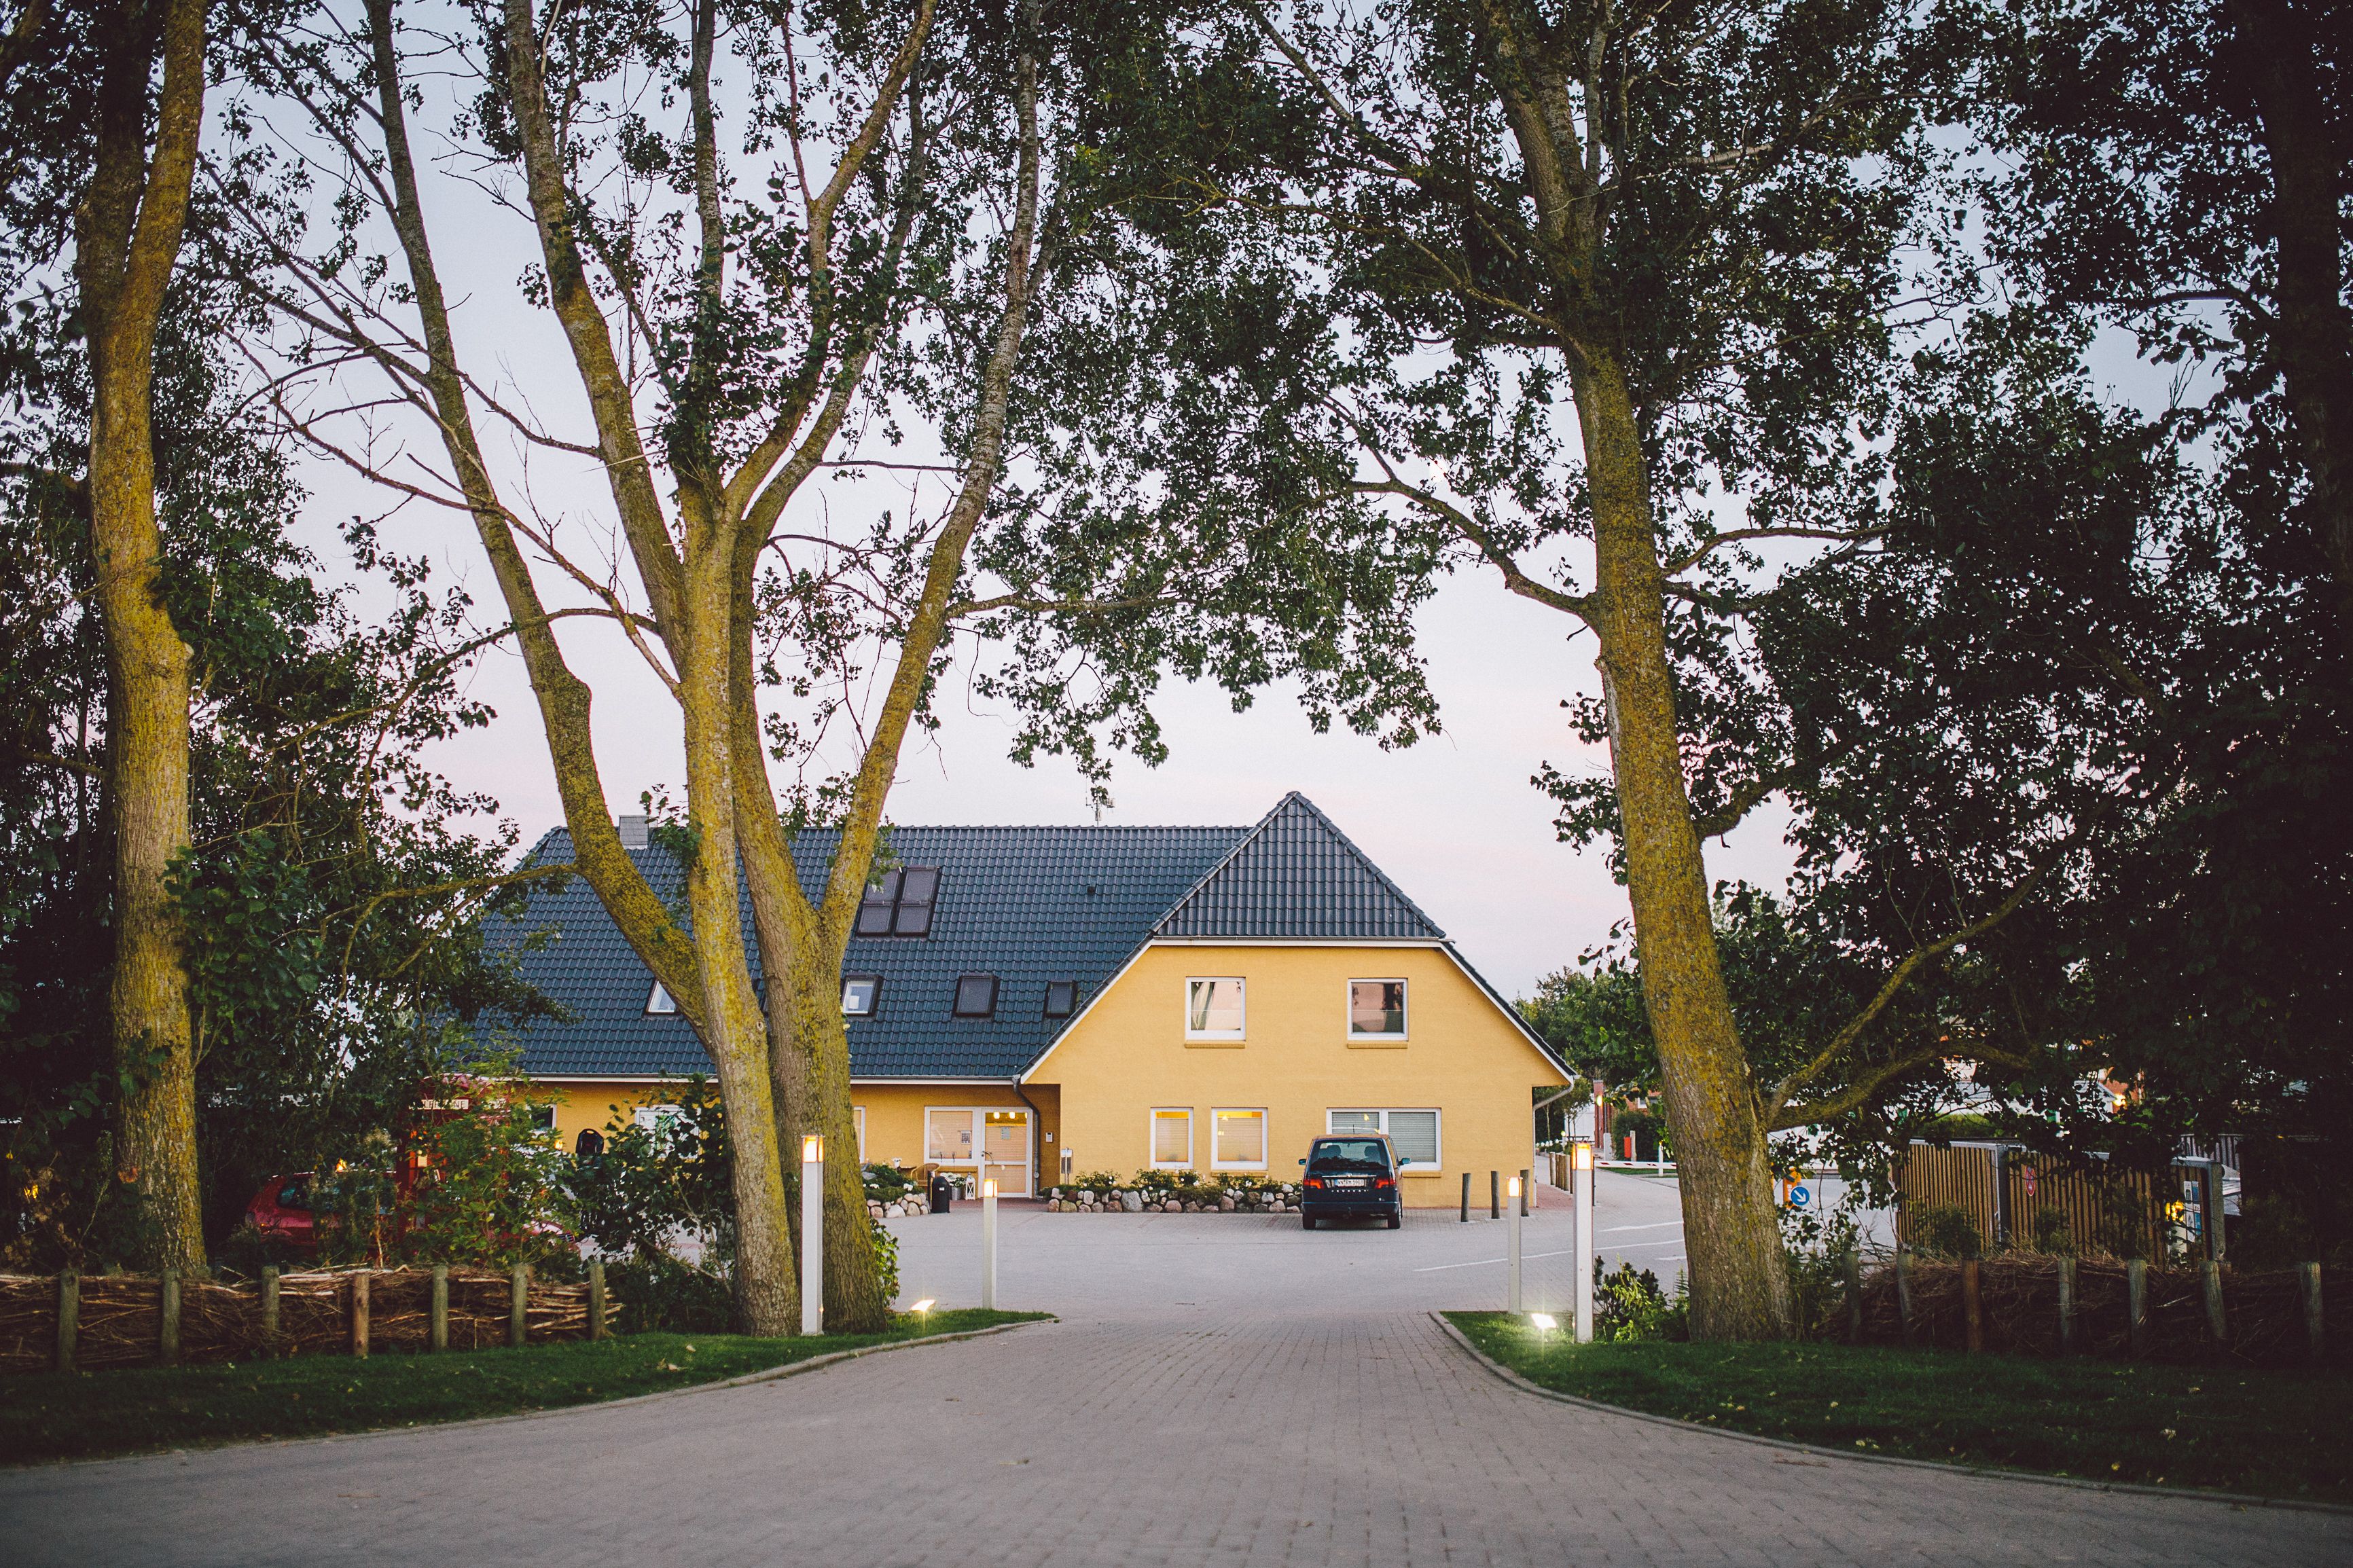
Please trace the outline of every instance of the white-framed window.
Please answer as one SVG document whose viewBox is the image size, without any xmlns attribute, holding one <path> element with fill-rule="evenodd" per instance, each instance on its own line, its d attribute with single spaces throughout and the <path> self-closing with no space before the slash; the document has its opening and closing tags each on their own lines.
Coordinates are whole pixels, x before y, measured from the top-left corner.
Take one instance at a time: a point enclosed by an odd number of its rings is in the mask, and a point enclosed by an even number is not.
<svg viewBox="0 0 2353 1568">
<path fill-rule="evenodd" d="M 679 1119 L 682 1113 L 677 1105 L 665 1103 L 635 1107 L 632 1112 L 632 1122 L 637 1127 L 650 1132 L 660 1132 L 667 1124 Z"/>
<path fill-rule="evenodd" d="M 862 1166 L 866 1162 L 866 1110 L 864 1107 L 853 1105 L 853 1118 L 859 1161 Z"/>
<path fill-rule="evenodd" d="M 644 1010 L 649 1016 L 667 1016 L 678 1014 L 679 1009 L 675 999 L 657 979 L 652 984 Z"/>
<path fill-rule="evenodd" d="M 1156 1169 L 1191 1169 L 1194 1162 L 1191 1108 L 1155 1108 L 1150 1112 L 1151 1167 Z"/>
<path fill-rule="evenodd" d="M 1245 986 L 1240 977 L 1189 977 L 1186 983 L 1186 1037 L 1188 1040 L 1239 1039 L 1245 1037 Z"/>
<path fill-rule="evenodd" d="M 870 974 L 847 974 L 843 979 L 840 1006 L 845 1016 L 863 1017 L 875 1016 L 879 1005 L 879 996 L 882 982 L 881 976 Z"/>
<path fill-rule="evenodd" d="M 1262 1108 L 1220 1108 L 1212 1110 L 1212 1168 L 1218 1170 L 1263 1170 L 1267 1168 L 1267 1111 Z"/>
<path fill-rule="evenodd" d="M 1410 1162 L 1410 1167 L 1425 1171 L 1441 1168 L 1440 1114 L 1436 1109 L 1363 1110 L 1352 1109 L 1327 1110 L 1328 1133 L 1386 1132 L 1398 1154 Z"/>
<path fill-rule="evenodd" d="M 1353 979 L 1348 982 L 1347 1012 L 1347 1032 L 1349 1039 L 1401 1042 L 1408 1038 L 1407 983 L 1403 978 L 1388 979 Z"/>
</svg>

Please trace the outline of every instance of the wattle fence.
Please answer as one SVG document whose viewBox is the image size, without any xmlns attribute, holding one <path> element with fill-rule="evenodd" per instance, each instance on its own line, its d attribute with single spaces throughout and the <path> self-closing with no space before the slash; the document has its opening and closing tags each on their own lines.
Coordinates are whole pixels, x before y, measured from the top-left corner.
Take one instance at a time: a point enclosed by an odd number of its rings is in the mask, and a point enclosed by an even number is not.
<svg viewBox="0 0 2353 1568">
<path fill-rule="evenodd" d="M 584 1283 L 541 1282 L 524 1268 L 507 1272 L 461 1268 L 281 1272 L 267 1269 L 259 1279 L 230 1282 L 163 1275 L 0 1275 L 0 1373 L 249 1360 L 273 1356 L 464 1350 L 606 1336 L 617 1303 L 607 1298 L 601 1263 L 592 1263 Z"/>
</svg>

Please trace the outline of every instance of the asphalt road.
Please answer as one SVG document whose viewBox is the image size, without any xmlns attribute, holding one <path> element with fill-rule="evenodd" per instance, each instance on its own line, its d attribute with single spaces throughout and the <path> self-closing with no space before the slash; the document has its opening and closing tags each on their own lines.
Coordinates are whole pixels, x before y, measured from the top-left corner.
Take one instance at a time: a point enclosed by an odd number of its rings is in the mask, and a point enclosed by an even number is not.
<svg viewBox="0 0 2353 1568">
<path fill-rule="evenodd" d="M 2353 1561 L 2353 1517 L 2065 1488 L 1812 1456 L 1545 1401 L 1504 1384 L 1440 1333 L 1427 1310 L 1500 1302 L 1502 1226 L 1418 1214 L 1405 1228 L 1301 1232 L 1290 1217 L 1070 1215 L 1008 1207 L 1003 1220 L 1001 1303 L 1053 1310 L 1061 1321 L 977 1340 L 892 1352 L 765 1384 L 494 1422 L 0 1472 L 0 1562 L 8 1564 L 501 1564 L 754 1563 L 836 1568 L 1449 1564 L 2339 1563 Z M 965 1303 L 976 1294 L 978 1220 L 968 1211 L 902 1222 L 908 1294 Z M 1672 1184 L 1610 1176 L 1599 1219 L 1603 1241 L 1653 1268 L 1678 1257 Z M 1567 1214 L 1545 1209 L 1525 1232 L 1531 1306 L 1566 1303 Z"/>
</svg>

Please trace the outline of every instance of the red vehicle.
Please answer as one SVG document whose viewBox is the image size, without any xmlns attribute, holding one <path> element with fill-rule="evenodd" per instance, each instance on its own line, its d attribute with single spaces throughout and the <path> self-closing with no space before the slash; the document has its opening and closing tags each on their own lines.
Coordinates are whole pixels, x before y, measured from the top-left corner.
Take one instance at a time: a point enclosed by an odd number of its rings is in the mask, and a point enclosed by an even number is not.
<svg viewBox="0 0 2353 1568">
<path fill-rule="evenodd" d="M 311 1207 L 310 1172 L 271 1178 L 253 1197 L 247 1209 L 248 1218 L 261 1234 L 263 1240 L 306 1253 L 315 1251 L 318 1245 L 316 1224 Z"/>
</svg>

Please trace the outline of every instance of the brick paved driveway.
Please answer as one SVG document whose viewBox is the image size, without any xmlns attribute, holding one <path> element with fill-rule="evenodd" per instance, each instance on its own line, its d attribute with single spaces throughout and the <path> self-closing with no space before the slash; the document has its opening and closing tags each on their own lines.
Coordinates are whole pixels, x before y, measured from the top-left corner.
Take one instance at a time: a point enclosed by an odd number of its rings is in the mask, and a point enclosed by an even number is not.
<svg viewBox="0 0 2353 1568">
<path fill-rule="evenodd" d="M 2353 1562 L 2353 1518 L 2065 1489 L 1807 1457 L 1567 1406 L 1517 1393 L 1472 1363 L 1428 1321 L 1429 1306 L 1485 1304 L 1501 1287 L 1501 1226 L 1418 1218 L 1404 1230 L 1303 1234 L 1283 1221 L 1227 1217 L 1057 1215 L 1008 1211 L 1001 1289 L 1006 1304 L 1051 1307 L 1063 1321 L 987 1339 L 880 1355 L 770 1384 L 520 1420 L 0 1474 L 0 1563 L 269 1564 L 759 1563 L 822 1568 L 1435 1564 L 2322 1563 Z M 904 1222 L 910 1293 L 969 1300 L 977 1226 L 964 1215 Z M 1604 1233 L 1662 1263 L 1672 1190 L 1613 1189 Z M 1530 1255 L 1567 1247 L 1559 1215 L 1530 1220 Z M 1566 1283 L 1556 1259 L 1535 1259 L 1535 1290 Z"/>
</svg>

